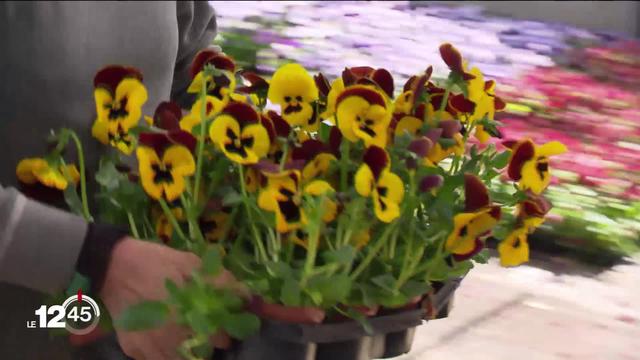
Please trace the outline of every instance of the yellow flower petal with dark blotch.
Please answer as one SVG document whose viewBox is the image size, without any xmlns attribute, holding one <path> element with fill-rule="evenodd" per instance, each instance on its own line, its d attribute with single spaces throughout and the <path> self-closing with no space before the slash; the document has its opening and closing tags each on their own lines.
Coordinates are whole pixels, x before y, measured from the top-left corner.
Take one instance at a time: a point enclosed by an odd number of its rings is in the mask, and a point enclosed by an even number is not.
<svg viewBox="0 0 640 360">
<path fill-rule="evenodd" d="M 274 174 L 264 173 L 267 177 L 267 186 L 260 193 L 258 199 L 258 206 L 267 211 L 274 212 L 276 216 L 276 230 L 281 233 L 285 233 L 302 227 L 307 221 L 305 214 L 301 207 L 301 197 L 299 185 L 300 172 L 296 170 Z"/>
<path fill-rule="evenodd" d="M 187 131 L 191 133 L 194 127 L 202 122 L 201 116 L 202 106 L 202 100 L 199 98 L 192 106 L 189 114 L 188 114 L 181 119 L 179 123 L 181 129 Z M 228 103 L 228 99 L 224 100 L 220 100 L 212 96 L 206 96 L 206 107 L 205 116 L 209 117 L 221 111 Z M 192 135 L 198 135 L 197 133 Z"/>
<path fill-rule="evenodd" d="M 137 149 L 137 154 L 139 165 L 140 178 L 143 188 L 149 196 L 157 200 L 163 197 L 169 201 L 173 201 L 178 198 L 185 188 L 185 182 L 184 177 L 192 175 L 195 171 L 195 161 L 191 153 L 186 147 L 179 145 L 174 145 L 165 150 L 161 160 L 153 148 L 142 146 Z"/>
<path fill-rule="evenodd" d="M 404 186 L 400 177 L 393 173 L 385 169 L 383 170 L 372 194 L 374 202 L 374 211 L 379 220 L 388 223 L 400 216 L 400 209 L 399 205 L 402 201 L 404 196 Z"/>
<path fill-rule="evenodd" d="M 362 196 L 367 197 L 371 196 L 374 203 L 374 211 L 376 215 L 381 221 L 389 223 L 395 219 L 400 215 L 400 210 L 399 206 L 404 196 L 404 186 L 400 177 L 386 169 L 382 170 L 378 179 L 376 180 L 373 173 L 367 164 L 362 164 L 356 173 L 355 178 L 355 187 L 357 192 Z"/>
<path fill-rule="evenodd" d="M 232 161 L 242 164 L 254 164 L 267 155 L 270 147 L 270 141 L 268 133 L 265 127 L 258 123 L 246 125 L 243 129 L 235 118 L 227 114 L 220 114 L 213 122 L 209 130 L 210 137 L 215 145 Z"/>
<path fill-rule="evenodd" d="M 394 105 L 394 113 L 406 114 L 410 114 L 413 107 L 414 101 L 413 91 L 406 91 L 396 98 Z"/>
<path fill-rule="evenodd" d="M 536 194 L 540 194 L 547 188 L 550 183 L 551 177 L 549 169 L 549 161 L 548 157 L 561 154 L 567 151 L 566 146 L 561 143 L 556 141 L 553 141 L 539 146 L 535 146 L 535 150 L 533 159 L 527 161 L 522 165 L 521 174 L 521 178 L 519 181 L 519 187 L 524 190 L 529 189 Z"/>
<path fill-rule="evenodd" d="M 447 148 L 443 148 L 443 146 L 437 141 L 428 153 L 427 157 L 433 164 L 437 164 L 444 159 L 453 154 L 460 156 L 464 154 L 465 148 L 464 139 L 462 135 L 456 132 L 453 139 L 455 140 L 456 144 Z"/>
<path fill-rule="evenodd" d="M 231 93 L 235 90 L 236 84 L 236 80 L 234 75 L 232 72 L 225 70 L 220 70 L 222 74 L 220 75 L 227 79 L 223 81 L 229 84 L 216 84 L 210 75 L 206 80 L 207 95 L 211 95 L 221 101 L 228 101 Z M 193 79 L 188 88 L 187 93 L 199 94 L 202 90 L 202 83 L 204 80 L 204 71 L 200 71 Z"/>
<path fill-rule="evenodd" d="M 336 112 L 336 116 L 338 123 L 338 127 L 345 138 L 351 142 L 355 142 L 362 139 L 367 147 L 373 145 L 381 147 L 385 147 L 387 143 L 388 128 L 392 118 L 392 114 L 386 105 L 385 96 L 378 91 L 370 87 L 362 85 L 356 85 L 348 88 L 339 95 Z"/>
<path fill-rule="evenodd" d="M 475 249 L 475 240 L 494 227 L 498 221 L 495 217 L 491 215 L 492 208 L 486 208 L 477 212 L 469 213 L 461 213 L 454 216 L 454 228 L 448 237 L 445 246 L 446 250 L 454 254 L 463 255 L 470 253 Z"/>
<path fill-rule="evenodd" d="M 417 135 L 423 124 L 422 120 L 419 119 L 413 116 L 403 116 L 398 122 L 395 129 L 395 135 L 396 137 L 405 135 L 406 134 L 413 136 Z"/>
<path fill-rule="evenodd" d="M 225 229 L 226 224 L 229 218 L 229 214 L 221 211 L 206 215 L 200 219 L 199 224 L 201 230 L 206 240 L 211 242 L 215 242 L 221 240 L 224 235 Z"/>
<path fill-rule="evenodd" d="M 500 262 L 501 266 L 508 267 L 521 265 L 529 260 L 529 247 L 527 239 L 527 230 L 524 228 L 518 228 L 511 232 L 504 241 L 501 242 L 498 246 L 498 251 L 500 255 Z"/>
<path fill-rule="evenodd" d="M 16 168 L 16 174 L 20 182 L 28 185 L 32 185 L 38 182 L 47 187 L 63 190 L 67 188 L 69 180 L 74 184 L 78 183 L 80 179 L 80 175 L 76 166 L 72 164 L 62 166 L 58 169 L 52 169 L 44 159 L 40 158 L 28 158 L 20 161 Z"/>
<path fill-rule="evenodd" d="M 143 84 L 138 79 L 132 78 L 124 78 L 118 85 L 113 95 L 106 89 L 100 87 L 94 90 L 94 97 L 96 104 L 96 112 L 97 116 L 96 121 L 102 121 L 107 122 L 110 133 L 116 133 L 119 127 L 125 132 L 137 124 L 142 114 L 142 106 L 147 100 L 148 96 L 147 91 Z"/>
<path fill-rule="evenodd" d="M 259 173 L 256 169 L 252 168 L 248 168 L 245 174 L 245 183 L 246 189 L 249 193 L 253 193 L 257 191 L 259 189 L 260 185 L 260 177 Z"/>
<path fill-rule="evenodd" d="M 268 94 L 268 98 L 272 103 L 281 105 L 284 113 L 284 107 L 293 103 L 310 103 L 318 99 L 318 91 L 312 76 L 301 65 L 294 63 L 282 65 L 274 74 L 270 82 Z"/>
<path fill-rule="evenodd" d="M 303 181 L 307 181 L 326 174 L 329 168 L 332 161 L 337 161 L 336 157 L 332 154 L 328 153 L 321 153 L 316 156 L 310 162 L 305 165 L 302 171 L 302 177 Z"/>
</svg>

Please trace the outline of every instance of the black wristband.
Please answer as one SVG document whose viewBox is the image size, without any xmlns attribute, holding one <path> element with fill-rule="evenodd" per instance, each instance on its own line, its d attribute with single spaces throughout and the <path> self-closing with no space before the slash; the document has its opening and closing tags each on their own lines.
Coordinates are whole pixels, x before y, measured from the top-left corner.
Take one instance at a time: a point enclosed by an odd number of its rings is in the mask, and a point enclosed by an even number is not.
<svg viewBox="0 0 640 360">
<path fill-rule="evenodd" d="M 88 230 L 76 264 L 76 270 L 81 274 L 89 278 L 91 282 L 91 287 L 92 293 L 97 294 L 102 287 L 111 256 L 112 251 L 116 244 L 128 234 L 127 230 L 113 225 L 103 224 L 89 223 Z"/>
</svg>

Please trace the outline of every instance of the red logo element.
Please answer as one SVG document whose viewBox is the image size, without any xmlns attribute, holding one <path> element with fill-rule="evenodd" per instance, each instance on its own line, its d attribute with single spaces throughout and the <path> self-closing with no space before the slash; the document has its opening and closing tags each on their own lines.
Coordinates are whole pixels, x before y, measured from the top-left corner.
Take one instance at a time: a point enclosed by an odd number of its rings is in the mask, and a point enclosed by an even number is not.
<svg viewBox="0 0 640 360">
<path fill-rule="evenodd" d="M 80 289 L 82 288 L 78 289 L 77 295 L 78 299 L 78 302 L 81 302 L 82 300 L 82 289 Z"/>
</svg>

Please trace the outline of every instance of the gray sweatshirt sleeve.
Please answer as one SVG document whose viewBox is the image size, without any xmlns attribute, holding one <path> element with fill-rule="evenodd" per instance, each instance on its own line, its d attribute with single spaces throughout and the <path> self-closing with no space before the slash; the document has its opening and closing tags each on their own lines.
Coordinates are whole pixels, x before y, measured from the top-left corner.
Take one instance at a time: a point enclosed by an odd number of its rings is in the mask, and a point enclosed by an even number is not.
<svg viewBox="0 0 640 360">
<path fill-rule="evenodd" d="M 212 44 L 216 35 L 217 27 L 215 12 L 208 1 L 176 1 L 179 44 L 174 75 L 171 97 L 185 108 L 189 108 L 193 97 L 185 93 L 191 81 L 189 77 L 188 70 L 192 60 L 198 51 L 207 48 L 220 48 Z"/>
<path fill-rule="evenodd" d="M 50 207 L 28 199 L 13 188 L 4 188 L 0 186 L 0 282 L 6 282 L 30 288 L 42 292 L 53 293 L 63 289 L 71 279 L 87 230 L 87 224 L 81 217 Z"/>
</svg>

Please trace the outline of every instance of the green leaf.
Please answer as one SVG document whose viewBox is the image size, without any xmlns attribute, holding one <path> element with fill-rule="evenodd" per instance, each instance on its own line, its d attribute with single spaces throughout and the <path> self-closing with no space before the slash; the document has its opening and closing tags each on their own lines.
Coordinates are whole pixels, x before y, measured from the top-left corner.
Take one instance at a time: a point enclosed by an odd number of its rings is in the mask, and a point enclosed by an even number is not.
<svg viewBox="0 0 640 360">
<path fill-rule="evenodd" d="M 438 142 L 442 147 L 446 149 L 455 145 L 456 145 L 456 141 L 454 139 L 444 138 L 440 138 L 439 137 Z"/>
<path fill-rule="evenodd" d="M 255 315 L 247 313 L 243 313 L 241 314 L 228 314 L 223 317 L 223 328 L 230 336 L 241 340 L 246 338 L 251 335 L 255 334 L 260 329 L 260 320 Z"/>
<path fill-rule="evenodd" d="M 342 265 L 350 264 L 353 259 L 355 258 L 356 252 L 355 248 L 349 245 L 338 249 L 326 251 L 321 254 L 326 263 L 334 263 Z"/>
<path fill-rule="evenodd" d="M 66 296 L 71 296 L 77 294 L 78 290 L 82 289 L 83 293 L 90 293 L 91 289 L 91 283 L 89 279 L 85 276 L 81 274 L 76 272 L 73 277 L 71 282 L 66 291 Z"/>
<path fill-rule="evenodd" d="M 215 331 L 215 327 L 208 321 L 207 317 L 203 314 L 197 311 L 190 311 L 184 316 L 189 325 L 196 333 L 201 334 L 210 334 Z"/>
<path fill-rule="evenodd" d="M 319 130 L 319 137 L 320 141 L 327 143 L 328 142 L 332 126 L 324 122 L 321 122 Z"/>
<path fill-rule="evenodd" d="M 119 318 L 115 320 L 115 327 L 130 331 L 137 331 L 149 329 L 160 326 L 162 324 L 166 321 L 169 314 L 169 308 L 165 303 L 158 301 L 146 301 L 132 306 L 126 309 Z"/>
<path fill-rule="evenodd" d="M 477 254 L 472 258 L 475 262 L 482 264 L 487 264 L 490 257 L 490 254 L 489 249 L 487 249 L 485 248 Z"/>
<path fill-rule="evenodd" d="M 365 315 L 351 308 L 347 308 L 345 312 L 346 312 L 346 315 L 358 322 L 363 328 L 367 334 L 372 335 L 373 333 L 373 329 L 370 323 Z"/>
<path fill-rule="evenodd" d="M 409 298 L 412 298 L 418 296 L 423 295 L 428 292 L 431 288 L 430 284 L 425 282 L 421 282 L 413 280 L 408 280 L 402 287 L 400 291 Z"/>
<path fill-rule="evenodd" d="M 202 268 L 204 273 L 208 275 L 216 275 L 221 271 L 222 267 L 222 258 L 220 250 L 218 246 L 213 246 L 208 249 L 203 256 L 202 261 Z"/>
<path fill-rule="evenodd" d="M 291 278 L 286 278 L 281 289 L 280 299 L 284 305 L 289 306 L 299 306 L 301 302 L 301 289 L 299 283 L 295 279 Z"/>
<path fill-rule="evenodd" d="M 95 178 L 98 183 L 103 186 L 110 190 L 116 188 L 119 182 L 121 175 L 116 168 L 113 162 L 109 161 L 101 162 L 99 170 L 95 173 Z"/>
<path fill-rule="evenodd" d="M 502 169 L 506 167 L 509 162 L 510 156 L 511 156 L 511 152 L 509 151 L 505 151 L 501 153 L 494 157 L 491 163 L 492 166 L 497 169 Z"/>
<path fill-rule="evenodd" d="M 65 201 L 69 207 L 72 212 L 77 215 L 83 216 L 83 206 L 79 196 L 75 187 L 70 185 L 64 190 L 64 197 Z"/>
<path fill-rule="evenodd" d="M 223 198 L 223 205 L 226 206 L 230 206 L 234 205 L 239 204 L 241 203 L 243 199 L 242 195 L 234 190 L 231 191 L 226 193 L 224 197 Z"/>
<path fill-rule="evenodd" d="M 391 292 L 393 292 L 393 288 L 395 284 L 396 280 L 391 274 L 386 274 L 378 276 L 377 276 L 371 279 L 372 282 L 377 285 L 381 288 Z"/>
</svg>

